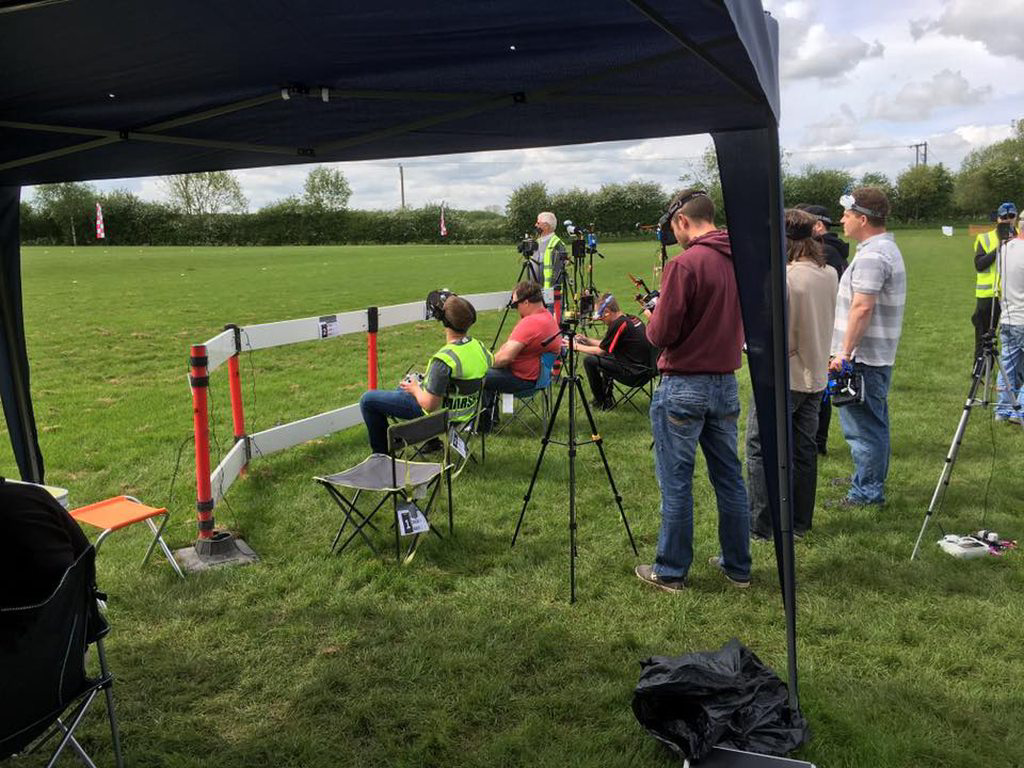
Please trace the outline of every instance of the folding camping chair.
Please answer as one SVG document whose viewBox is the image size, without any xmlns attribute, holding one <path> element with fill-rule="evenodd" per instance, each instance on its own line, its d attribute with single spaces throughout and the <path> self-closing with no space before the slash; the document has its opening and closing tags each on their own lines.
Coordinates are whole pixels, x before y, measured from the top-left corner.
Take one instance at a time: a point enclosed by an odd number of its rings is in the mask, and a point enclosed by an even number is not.
<svg viewBox="0 0 1024 768">
<path fill-rule="evenodd" d="M 514 403 L 520 405 L 520 409 L 513 406 L 513 411 L 507 421 L 500 421 L 493 434 L 500 434 L 505 428 L 518 421 L 522 420 L 525 426 L 535 435 L 539 436 L 550 416 L 552 372 L 555 359 L 555 353 L 543 353 L 540 358 L 540 372 L 534 387 L 530 389 L 513 393 Z M 536 427 L 526 421 L 526 413 L 535 417 L 538 423 Z M 539 408 L 536 399 L 540 398 Z"/>
<path fill-rule="evenodd" d="M 611 407 L 607 410 L 613 410 L 621 405 L 627 404 L 631 406 L 638 412 L 644 413 L 633 400 L 639 395 L 646 395 L 649 401 L 653 399 L 654 390 L 660 378 L 658 367 L 658 359 L 660 355 L 660 349 L 652 346 L 647 367 L 628 380 L 622 382 L 612 379 L 612 389 L 613 397 Z"/>
<path fill-rule="evenodd" d="M 449 441 L 450 413 L 446 409 L 418 418 L 393 424 L 388 427 L 389 454 L 372 454 L 356 466 L 335 474 L 315 477 L 343 512 L 344 517 L 332 544 L 331 551 L 343 552 L 358 535 L 378 557 L 379 551 L 365 529 L 381 532 L 372 519 L 390 499 L 394 510 L 394 536 L 396 560 L 409 562 L 414 555 L 420 534 L 428 530 L 439 538 L 444 538 L 435 526 L 430 525 L 429 517 L 443 478 L 447 489 L 449 534 L 453 531 L 453 508 L 451 484 L 453 467 L 449 460 Z M 441 462 L 418 461 L 402 458 L 406 451 L 413 452 L 426 441 L 435 438 L 442 439 L 443 454 Z M 367 514 L 358 508 L 359 497 L 365 492 L 383 494 L 375 506 Z M 401 548 L 402 535 L 412 535 L 412 540 L 403 559 Z M 413 499 L 418 494 L 430 497 L 422 509 Z M 352 530 L 339 548 L 338 543 L 350 524 Z M 344 488 L 354 492 L 351 497 L 345 495 Z"/>
<path fill-rule="evenodd" d="M 94 543 L 97 552 L 105 539 L 113 532 L 140 522 L 145 521 L 154 535 L 142 563 L 144 567 L 155 548 L 158 544 L 164 555 L 179 577 L 184 578 L 184 575 L 162 535 L 169 520 L 169 511 L 165 508 L 155 508 L 142 504 L 137 498 L 130 496 L 117 496 L 72 510 L 70 514 L 77 521 L 103 530 Z M 162 517 L 159 527 L 154 521 L 154 517 Z"/>
<path fill-rule="evenodd" d="M 55 736 L 61 736 L 47 766 L 53 766 L 68 746 L 88 766 L 96 767 L 74 735 L 96 696 L 102 691 L 105 697 L 115 763 L 120 768 L 123 764 L 112 692 L 113 678 L 108 668 L 103 641 L 110 628 L 99 610 L 97 600 L 104 598 L 95 585 L 95 548 L 89 544 L 64 574 L 48 598 L 36 604 L 0 607 L 0 677 L 4 682 L 5 695 L 0 698 L 0 760 L 14 754 L 35 752 Z M 98 652 L 99 677 L 88 677 L 85 665 L 85 649 L 94 643 Z"/>
</svg>

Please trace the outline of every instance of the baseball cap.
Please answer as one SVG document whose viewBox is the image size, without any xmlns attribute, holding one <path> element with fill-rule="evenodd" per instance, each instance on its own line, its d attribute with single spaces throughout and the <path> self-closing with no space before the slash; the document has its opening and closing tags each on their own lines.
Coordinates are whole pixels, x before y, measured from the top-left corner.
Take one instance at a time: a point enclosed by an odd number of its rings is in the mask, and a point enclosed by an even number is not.
<svg viewBox="0 0 1024 768">
<path fill-rule="evenodd" d="M 796 208 L 810 214 L 823 223 L 827 228 L 835 225 L 830 217 L 828 210 L 825 206 L 809 204 L 798 204 Z"/>
<path fill-rule="evenodd" d="M 997 210 L 997 217 L 1002 218 L 1016 216 L 1018 212 L 1014 203 L 1008 201 L 1002 203 Z"/>
</svg>

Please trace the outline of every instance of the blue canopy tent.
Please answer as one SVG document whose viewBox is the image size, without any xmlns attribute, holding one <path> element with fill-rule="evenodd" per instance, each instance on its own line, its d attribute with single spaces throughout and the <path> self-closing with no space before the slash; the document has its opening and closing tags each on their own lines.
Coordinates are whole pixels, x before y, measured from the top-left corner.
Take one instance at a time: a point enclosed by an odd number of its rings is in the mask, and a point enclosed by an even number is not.
<svg viewBox="0 0 1024 768">
<path fill-rule="evenodd" d="M 21 477 L 41 483 L 44 473 L 29 391 L 29 368 L 22 323 L 18 232 L 20 187 L 33 184 L 264 166 L 533 147 L 710 132 L 717 147 L 766 466 L 779 468 L 767 476 L 787 621 L 791 706 L 797 710 L 793 557 L 789 503 L 790 453 L 784 257 L 778 135 L 779 100 L 777 23 L 750 0 L 567 0 L 563 2 L 454 0 L 439 5 L 401 0 L 363 3 L 316 0 L 173 0 L 0 0 L 0 263 L 0 395 Z"/>
</svg>

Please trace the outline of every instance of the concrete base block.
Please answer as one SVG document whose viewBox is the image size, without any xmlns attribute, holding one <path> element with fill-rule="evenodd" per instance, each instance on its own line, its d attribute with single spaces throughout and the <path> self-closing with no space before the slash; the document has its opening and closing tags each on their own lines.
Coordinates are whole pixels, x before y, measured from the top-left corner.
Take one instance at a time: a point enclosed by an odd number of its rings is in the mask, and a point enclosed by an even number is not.
<svg viewBox="0 0 1024 768">
<path fill-rule="evenodd" d="M 211 540 L 197 540 L 196 545 L 175 551 L 175 557 L 186 572 L 199 572 L 223 566 L 252 564 L 259 561 L 258 555 L 242 540 L 225 531 L 218 531 Z"/>
</svg>

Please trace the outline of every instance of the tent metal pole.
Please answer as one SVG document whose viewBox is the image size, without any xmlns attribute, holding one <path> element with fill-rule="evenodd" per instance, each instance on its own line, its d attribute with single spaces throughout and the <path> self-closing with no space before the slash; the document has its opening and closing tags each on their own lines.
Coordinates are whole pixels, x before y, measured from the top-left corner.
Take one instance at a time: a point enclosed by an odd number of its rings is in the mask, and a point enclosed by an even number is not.
<svg viewBox="0 0 1024 768">
<path fill-rule="evenodd" d="M 112 138 L 101 138 L 86 142 L 6 162 L 0 164 L 0 171 L 37 163 L 56 158 L 90 150 L 119 142 L 120 138 L 116 136 Z"/>
<path fill-rule="evenodd" d="M 130 132 L 125 135 L 127 141 L 136 141 L 200 147 L 289 156 L 304 155 L 312 156 L 316 153 L 312 149 L 293 147 L 200 139 L 160 134 L 152 134 L 145 132 Z"/>
<path fill-rule="evenodd" d="M 777 180 L 781 178 L 781 165 L 777 126 L 773 125 L 767 129 L 770 133 L 771 152 L 770 165 L 772 182 L 768 188 L 769 210 L 770 296 L 775 404 L 776 441 L 782 561 L 782 585 L 786 627 L 788 687 L 790 710 L 795 714 L 799 711 L 796 636 L 795 570 L 794 543 L 792 527 L 791 450 L 788 361 L 788 337 L 786 311 L 787 290 L 785 256 L 782 246 L 783 234 L 781 217 L 782 205 L 781 189 Z"/>
<path fill-rule="evenodd" d="M 162 132 L 178 126 L 187 125 L 278 101 L 285 100 L 280 89 L 273 92 L 256 97 L 227 104 L 201 112 L 172 119 L 146 126 L 132 133 Z"/>
<path fill-rule="evenodd" d="M 593 74 L 565 81 L 544 89 L 523 93 L 502 94 L 468 106 L 462 109 L 428 117 L 353 137 L 316 146 L 315 150 L 317 154 L 328 155 L 332 152 L 372 142 L 376 140 L 414 131 L 471 116 L 508 105 L 510 100 L 514 103 L 537 102 L 554 98 L 565 92 L 590 82 L 598 81 L 607 77 L 663 63 L 681 57 L 681 51 L 673 50 L 649 58 L 615 67 Z"/>
</svg>

